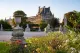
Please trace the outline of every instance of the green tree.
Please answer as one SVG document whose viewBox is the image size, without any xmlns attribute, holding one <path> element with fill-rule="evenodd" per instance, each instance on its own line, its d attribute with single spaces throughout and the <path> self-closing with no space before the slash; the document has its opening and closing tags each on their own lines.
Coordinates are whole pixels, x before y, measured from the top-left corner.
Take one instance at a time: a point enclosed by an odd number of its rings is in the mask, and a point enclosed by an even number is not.
<svg viewBox="0 0 80 53">
<path fill-rule="evenodd" d="M 71 29 L 77 31 L 75 29 L 79 30 L 76 28 L 80 28 L 80 12 L 74 10 L 74 11 L 66 13 L 64 16 L 67 18 L 67 26 Z"/>
<path fill-rule="evenodd" d="M 51 27 L 53 27 L 51 28 L 59 27 L 59 19 L 57 18 L 53 18 L 49 21 Z"/>
<path fill-rule="evenodd" d="M 14 17 L 18 15 L 20 15 L 22 17 L 26 17 L 26 16 L 25 12 L 21 10 L 18 10 L 14 12 L 13 15 Z"/>
<path fill-rule="evenodd" d="M 43 31 L 44 29 L 47 25 L 48 24 L 44 21 L 41 21 L 40 26 L 40 27 Z"/>
<path fill-rule="evenodd" d="M 16 23 L 13 17 L 12 22 L 12 23 L 15 28 L 16 25 Z"/>
<path fill-rule="evenodd" d="M 77 24 L 80 24 L 80 12 L 76 11 L 72 11 L 75 13 L 76 13 L 77 19 L 76 20 Z"/>
<path fill-rule="evenodd" d="M 7 22 L 3 20 L 0 20 L 0 28 L 2 23 L 2 26 L 5 31 L 6 30 L 11 30 L 12 29 L 11 25 Z"/>
<path fill-rule="evenodd" d="M 78 18 L 76 14 L 77 13 L 71 12 L 69 12 L 65 14 L 65 18 L 66 17 L 68 21 L 68 25 L 70 25 L 71 23 L 73 29 L 74 28 L 77 26 L 77 22 L 76 21 Z"/>
</svg>

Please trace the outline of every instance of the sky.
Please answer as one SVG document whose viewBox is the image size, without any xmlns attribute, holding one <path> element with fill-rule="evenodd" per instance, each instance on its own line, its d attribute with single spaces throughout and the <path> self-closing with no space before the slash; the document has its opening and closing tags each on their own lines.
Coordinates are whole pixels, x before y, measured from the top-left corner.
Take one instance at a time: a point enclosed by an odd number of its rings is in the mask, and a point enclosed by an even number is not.
<svg viewBox="0 0 80 53">
<path fill-rule="evenodd" d="M 39 7 L 47 6 L 45 7 L 50 7 L 50 9 L 52 13 L 53 15 L 54 13 L 54 16 L 60 19 L 60 22 L 63 18 L 65 13 L 75 10 L 78 11 L 80 11 L 80 0 L 0 0 L 0 19 L 5 19 L 6 18 L 7 19 L 13 16 L 13 13 L 18 10 L 20 10 L 24 11 L 27 15 L 28 17 L 31 16 L 36 16 L 36 15 L 38 12 L 38 7 L 41 6 Z"/>
</svg>

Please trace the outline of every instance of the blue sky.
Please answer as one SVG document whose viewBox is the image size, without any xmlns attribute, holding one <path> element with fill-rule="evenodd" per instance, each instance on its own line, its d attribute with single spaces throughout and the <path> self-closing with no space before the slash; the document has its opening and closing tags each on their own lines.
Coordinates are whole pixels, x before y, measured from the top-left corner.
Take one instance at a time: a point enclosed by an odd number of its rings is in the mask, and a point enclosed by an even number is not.
<svg viewBox="0 0 80 53">
<path fill-rule="evenodd" d="M 28 16 L 35 16 L 36 15 L 38 11 L 38 7 L 40 6 L 43 7 L 44 6 L 49 7 L 50 6 L 51 11 L 54 15 L 56 17 L 60 19 L 61 21 L 63 18 L 65 13 L 67 13 L 67 12 L 75 10 L 80 11 L 80 0 L 0 0 L 0 19 L 5 19 L 5 16 L 8 20 L 9 17 L 12 17 L 14 11 L 15 12 L 17 10 L 23 10 L 27 15 Z"/>
</svg>

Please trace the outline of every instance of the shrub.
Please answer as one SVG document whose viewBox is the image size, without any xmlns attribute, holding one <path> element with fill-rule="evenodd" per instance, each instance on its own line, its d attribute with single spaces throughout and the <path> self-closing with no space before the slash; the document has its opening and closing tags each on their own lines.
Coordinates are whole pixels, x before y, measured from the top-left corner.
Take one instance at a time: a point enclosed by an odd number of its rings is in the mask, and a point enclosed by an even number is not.
<svg viewBox="0 0 80 53">
<path fill-rule="evenodd" d="M 7 43 L 1 42 L 0 45 L 0 53 L 8 53 L 10 50 L 10 53 L 24 53 L 22 52 L 27 53 L 70 53 L 74 52 L 75 53 L 79 53 L 80 49 L 80 33 L 76 34 L 77 33 L 71 31 L 65 34 L 58 32 L 49 32 L 46 36 L 40 37 L 34 37 L 26 39 L 27 45 L 27 46 L 23 48 L 21 45 L 21 41 L 17 40 L 19 41 L 17 41 L 13 44 L 6 46 L 5 45 L 9 43 Z"/>
<path fill-rule="evenodd" d="M 66 33 L 68 34 L 63 34 L 59 32 L 49 32 L 46 36 L 40 37 L 33 37 L 26 40 L 26 41 L 28 44 L 28 48 L 30 51 L 31 52 L 35 51 L 37 53 L 69 53 L 73 52 L 73 50 L 74 48 L 75 51 L 74 52 L 77 52 L 75 53 L 79 52 L 80 48 L 80 35 L 79 37 L 80 34 L 75 35 L 77 34 L 76 33 L 71 31 L 72 32 Z"/>
</svg>

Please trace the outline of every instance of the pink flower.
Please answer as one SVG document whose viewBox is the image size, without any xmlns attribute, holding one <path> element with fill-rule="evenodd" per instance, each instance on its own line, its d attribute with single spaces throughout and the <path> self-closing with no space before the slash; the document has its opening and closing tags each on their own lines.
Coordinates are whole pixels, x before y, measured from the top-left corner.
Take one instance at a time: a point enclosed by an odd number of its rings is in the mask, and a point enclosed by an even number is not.
<svg viewBox="0 0 80 53">
<path fill-rule="evenodd" d="M 21 44 L 22 42 L 22 40 L 16 40 L 17 45 L 18 44 Z"/>
</svg>

